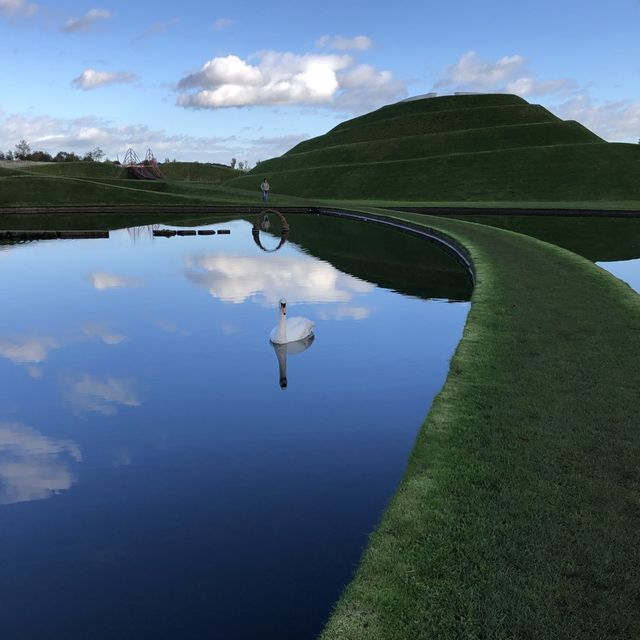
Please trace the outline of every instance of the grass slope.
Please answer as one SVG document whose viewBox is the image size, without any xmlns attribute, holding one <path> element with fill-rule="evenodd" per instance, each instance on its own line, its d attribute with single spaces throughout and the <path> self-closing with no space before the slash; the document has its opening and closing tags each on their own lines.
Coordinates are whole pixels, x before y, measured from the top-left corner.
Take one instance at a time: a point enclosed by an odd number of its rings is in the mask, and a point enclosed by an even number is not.
<svg viewBox="0 0 640 640">
<path fill-rule="evenodd" d="M 401 485 L 373 535 L 353 582 L 347 588 L 322 636 L 323 640 L 408 640 L 422 638 L 463 638 L 559 640 L 573 638 L 640 638 L 640 547 L 635 543 L 640 515 L 640 434 L 637 423 L 637 390 L 640 384 L 640 298 L 629 287 L 575 254 L 532 238 L 481 225 L 407 214 L 398 216 L 434 227 L 457 238 L 471 251 L 478 276 L 465 333 L 453 357 L 448 378 L 420 432 Z"/>
<path fill-rule="evenodd" d="M 159 164 L 160 169 L 168 180 L 175 181 L 191 181 L 200 182 L 221 183 L 227 180 L 244 175 L 244 172 L 224 166 L 213 164 L 190 162 L 172 162 Z"/>
<path fill-rule="evenodd" d="M 229 181 L 231 187 L 246 188 L 260 175 L 268 175 L 274 192 L 302 197 L 341 200 L 447 202 L 592 202 L 640 201 L 640 146 L 607 143 L 578 123 L 561 120 L 542 107 L 508 95 L 470 95 L 426 99 L 391 105 L 341 124 L 324 135 L 302 142 L 281 157 L 265 161 L 247 175 Z"/>
<path fill-rule="evenodd" d="M 392 161 L 400 158 L 407 159 L 523 147 L 602 142 L 577 122 L 544 122 L 527 125 L 513 125 L 386 139 L 325 147 L 312 151 L 283 156 L 262 162 L 260 166 L 260 172 L 282 171 L 299 168 L 301 164 L 312 167 Z"/>
<path fill-rule="evenodd" d="M 573 217 L 551 216 L 484 215 L 480 216 L 464 215 L 454 215 L 454 217 L 471 222 L 475 222 L 522 233 L 565 248 L 593 261 L 622 261 L 640 258 L 640 218 Z"/>
<path fill-rule="evenodd" d="M 269 173 L 272 189 L 277 192 L 312 198 L 392 201 L 469 202 L 490 200 L 516 202 L 539 201 L 569 202 L 574 201 L 593 201 L 640 200 L 640 145 L 595 143 L 521 148 L 362 164 L 333 165 Z M 228 186 L 247 187 L 256 180 L 253 174 L 230 182 Z"/>
<path fill-rule="evenodd" d="M 65 162 L 63 163 L 48 163 L 40 165 L 35 164 L 29 166 L 24 169 L 24 173 L 30 173 L 38 175 L 84 178 L 128 178 L 128 171 L 120 165 L 108 163 L 94 162 Z"/>
<path fill-rule="evenodd" d="M 388 119 L 401 114 L 409 115 L 414 113 L 421 114 L 427 114 L 454 109 L 494 107 L 507 106 L 525 106 L 530 104 L 521 97 L 511 94 L 478 94 L 474 95 L 457 95 L 443 96 L 422 100 L 416 100 L 396 103 L 384 106 L 374 111 L 336 125 L 332 131 L 336 131 L 360 125 Z"/>
<path fill-rule="evenodd" d="M 558 122 L 557 118 L 541 106 L 533 105 L 511 105 L 495 107 L 453 109 L 449 111 L 438 111 L 427 116 L 420 113 L 413 113 L 406 115 L 398 115 L 386 120 L 351 126 L 345 129 L 333 130 L 323 136 L 302 142 L 286 153 L 291 155 L 324 147 L 357 142 L 381 140 L 391 137 L 398 137 L 449 132 L 509 125 L 538 123 L 543 122 Z"/>
</svg>

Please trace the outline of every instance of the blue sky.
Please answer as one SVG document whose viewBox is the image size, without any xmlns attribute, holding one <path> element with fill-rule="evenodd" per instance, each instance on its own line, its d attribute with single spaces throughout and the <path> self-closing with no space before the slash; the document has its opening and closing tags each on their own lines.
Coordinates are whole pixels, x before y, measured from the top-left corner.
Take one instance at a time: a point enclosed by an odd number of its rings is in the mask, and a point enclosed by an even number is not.
<svg viewBox="0 0 640 640">
<path fill-rule="evenodd" d="M 435 91 L 444 95 L 459 90 L 512 92 L 544 105 L 563 118 L 576 119 L 609 140 L 635 142 L 640 136 L 640 0 L 615 0 L 609 3 L 541 0 L 526 4 L 495 0 L 440 3 L 406 0 L 383 4 L 326 0 L 320 4 L 286 0 L 259 3 L 242 0 L 230 3 L 157 0 L 152 3 L 67 0 L 0 0 L 0 79 L 0 150 L 11 149 L 23 137 L 35 148 L 51 151 L 72 150 L 82 154 L 98 145 L 113 159 L 132 145 L 141 156 L 150 146 L 158 157 L 228 163 L 232 157 L 252 163 L 282 153 L 303 138 L 321 134 L 345 119 L 411 95 Z"/>
</svg>

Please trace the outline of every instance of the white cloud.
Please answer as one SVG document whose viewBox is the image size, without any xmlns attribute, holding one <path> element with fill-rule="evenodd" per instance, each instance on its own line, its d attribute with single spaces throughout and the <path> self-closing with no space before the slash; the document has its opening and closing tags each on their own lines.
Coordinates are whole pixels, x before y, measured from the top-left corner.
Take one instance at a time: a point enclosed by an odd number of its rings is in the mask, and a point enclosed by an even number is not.
<svg viewBox="0 0 640 640">
<path fill-rule="evenodd" d="M 484 59 L 475 51 L 470 51 L 461 56 L 458 62 L 445 68 L 440 79 L 435 85 L 436 89 L 447 89 L 461 91 L 494 92 L 515 93 L 524 97 L 533 95 L 538 96 L 569 92 L 575 88 L 575 83 L 566 78 L 543 81 L 536 80 L 527 69 L 527 59 L 520 55 L 505 56 L 495 62 L 491 62 Z"/>
<path fill-rule="evenodd" d="M 581 93 L 557 106 L 549 108 L 561 118 L 576 120 L 605 139 L 611 141 L 623 141 L 636 142 L 640 136 L 640 102 L 622 101 L 599 103 L 595 102 L 587 93 Z"/>
<path fill-rule="evenodd" d="M 129 288 L 142 286 L 143 282 L 140 278 L 119 276 L 103 272 L 93 272 L 88 274 L 87 278 L 94 288 L 98 290 L 105 290 L 113 288 Z"/>
<path fill-rule="evenodd" d="M 350 38 L 347 38 L 340 35 L 335 36 L 325 35 L 316 41 L 316 45 L 321 48 L 327 48 L 339 50 L 355 50 L 362 51 L 370 49 L 373 45 L 372 39 L 367 36 L 361 35 Z"/>
<path fill-rule="evenodd" d="M 214 21 L 212 25 L 213 30 L 220 31 L 231 26 L 234 22 L 230 19 L 225 17 L 221 17 Z"/>
<path fill-rule="evenodd" d="M 128 72 L 114 72 L 100 71 L 89 68 L 83 71 L 78 77 L 73 79 L 72 83 L 76 88 L 84 90 L 91 90 L 96 88 L 113 84 L 122 84 L 134 82 L 138 79 L 135 74 Z"/>
<path fill-rule="evenodd" d="M 390 100 L 406 95 L 405 83 L 394 79 L 390 71 L 378 71 L 367 65 L 359 65 L 351 56 L 328 54 L 324 55 L 283 53 L 272 51 L 262 51 L 250 57 L 257 59 L 257 64 L 253 64 L 234 55 L 214 58 L 203 65 L 199 71 L 182 78 L 178 84 L 178 89 L 182 91 L 177 100 L 179 106 L 196 109 L 275 105 L 325 105 L 357 109 L 363 107 L 371 109 Z"/>
<path fill-rule="evenodd" d="M 39 8 L 37 4 L 25 2 L 25 0 L 0 0 L 0 16 L 6 16 L 10 17 L 19 16 L 31 16 L 35 14 Z"/>
<path fill-rule="evenodd" d="M 101 340 L 106 344 L 112 345 L 119 344 L 126 340 L 126 336 L 112 332 L 104 325 L 100 323 L 86 323 L 82 326 L 82 330 L 85 336 L 90 337 L 95 337 Z"/>
<path fill-rule="evenodd" d="M 637 141 L 640 129 L 640 102 L 626 101 L 607 102 L 601 103 L 594 100 L 586 89 L 579 89 L 575 81 L 568 78 L 547 80 L 538 78 L 529 71 L 526 59 L 520 55 L 506 56 L 495 62 L 484 61 L 476 52 L 470 51 L 463 55 L 456 64 L 446 67 L 434 88 L 443 88 L 449 90 L 514 93 L 525 98 L 538 97 L 553 112 L 561 118 L 576 120 L 606 140 L 615 141 Z"/>
<path fill-rule="evenodd" d="M 400 96 L 406 95 L 406 85 L 401 81 L 394 79 L 392 73 L 388 71 L 379 71 L 369 65 L 361 64 L 338 75 L 339 84 L 343 90 L 336 100 L 336 104 L 341 107 L 357 111 L 360 107 L 367 104 L 378 105 L 384 105 L 395 100 Z"/>
<path fill-rule="evenodd" d="M 68 20 L 62 28 L 62 31 L 69 33 L 78 33 L 90 31 L 94 24 L 99 21 L 108 19 L 113 16 L 109 10 L 93 8 L 91 9 L 82 17 Z"/>
<path fill-rule="evenodd" d="M 78 410 L 92 411 L 108 415 L 115 415 L 118 406 L 140 406 L 141 403 L 135 392 L 133 382 L 129 380 L 111 377 L 101 378 L 86 374 L 65 381 L 66 395 L 67 400 Z"/>
<path fill-rule="evenodd" d="M 183 134 L 170 134 L 163 130 L 153 130 L 142 124 L 116 125 L 111 121 L 92 116 L 69 119 L 19 114 L 3 114 L 0 108 L 0 149 L 12 148 L 22 138 L 26 139 L 33 148 L 54 154 L 61 150 L 84 152 L 98 145 L 113 159 L 118 153 L 121 159 L 129 147 L 144 150 L 151 147 L 161 161 L 166 156 L 191 161 L 196 160 L 228 163 L 232 157 L 253 162 L 281 154 L 308 136 L 295 135 L 254 138 L 231 136 L 224 137 L 204 136 L 199 137 Z"/>
<path fill-rule="evenodd" d="M 45 499 L 56 493 L 69 489 L 74 481 L 67 464 L 72 461 L 80 462 L 82 458 L 79 446 L 71 441 L 51 439 L 33 429 L 24 425 L 13 423 L 0 423 L 0 504 L 10 504 L 27 501 Z"/>
<path fill-rule="evenodd" d="M 217 254 L 206 254 L 187 257 L 187 266 L 190 270 L 186 274 L 189 280 L 207 289 L 212 296 L 233 303 L 242 303 L 249 299 L 274 306 L 282 296 L 292 303 L 339 302 L 350 302 L 355 295 L 370 292 L 374 287 L 369 283 L 339 271 L 330 264 L 307 256 L 275 256 L 266 265 L 262 259 L 248 256 Z"/>
<path fill-rule="evenodd" d="M 163 33 L 180 22 L 180 18 L 175 17 L 167 20 L 154 22 L 143 32 L 131 40 L 133 44 L 139 43 L 149 37 Z"/>
<path fill-rule="evenodd" d="M 50 350 L 58 348 L 62 346 L 57 340 L 52 337 L 18 337 L 12 340 L 4 339 L 0 341 L 0 357 L 4 357 L 15 363 L 39 363 L 43 362 L 47 359 Z"/>
</svg>

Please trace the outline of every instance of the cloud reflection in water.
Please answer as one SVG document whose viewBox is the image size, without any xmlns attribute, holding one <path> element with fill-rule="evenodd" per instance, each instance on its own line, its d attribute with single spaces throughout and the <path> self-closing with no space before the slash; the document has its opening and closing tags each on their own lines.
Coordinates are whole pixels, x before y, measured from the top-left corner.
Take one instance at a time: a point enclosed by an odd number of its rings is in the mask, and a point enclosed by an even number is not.
<svg viewBox="0 0 640 640">
<path fill-rule="evenodd" d="M 138 287 L 142 286 L 143 282 L 141 278 L 119 276 L 103 272 L 92 272 L 87 275 L 87 278 L 93 287 L 98 290 L 105 290 L 113 288 L 123 288 Z"/>
<path fill-rule="evenodd" d="M 16 423 L 0 423 L 0 504 L 6 504 L 45 499 L 56 493 L 69 489 L 74 481 L 68 466 L 71 461 L 80 462 L 82 458 L 79 446 L 71 441 L 52 439 L 27 426 Z"/>
<path fill-rule="evenodd" d="M 141 402 L 135 394 L 133 381 L 109 376 L 101 378 L 84 374 L 77 377 L 69 379 L 64 382 L 66 389 L 66 398 L 76 409 L 80 410 L 97 412 L 107 416 L 114 415 L 117 411 L 118 406 L 140 406 Z"/>
<path fill-rule="evenodd" d="M 213 297 L 238 304 L 250 299 L 257 299 L 269 305 L 275 305 L 282 296 L 292 303 L 310 303 L 349 302 L 357 294 L 369 293 L 375 288 L 372 284 L 339 271 L 330 264 L 308 256 L 275 256 L 267 262 L 260 258 L 236 255 L 205 254 L 188 256 L 186 277 L 194 283 L 207 289 Z"/>
</svg>

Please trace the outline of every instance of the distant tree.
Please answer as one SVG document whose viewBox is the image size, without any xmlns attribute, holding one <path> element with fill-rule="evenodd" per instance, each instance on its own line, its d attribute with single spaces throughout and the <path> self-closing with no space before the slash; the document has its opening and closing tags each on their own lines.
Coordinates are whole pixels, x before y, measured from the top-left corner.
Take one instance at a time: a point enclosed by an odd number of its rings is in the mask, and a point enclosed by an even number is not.
<svg viewBox="0 0 640 640">
<path fill-rule="evenodd" d="M 165 157 L 164 162 L 165 163 L 170 163 L 170 159 L 167 157 Z"/>
<path fill-rule="evenodd" d="M 19 143 L 15 145 L 15 157 L 21 160 L 25 160 L 30 153 L 31 152 L 31 148 L 27 141 L 22 138 Z"/>
<path fill-rule="evenodd" d="M 94 159 L 91 152 L 87 152 L 82 158 L 82 161 L 85 162 L 92 162 L 95 160 Z"/>
<path fill-rule="evenodd" d="M 36 162 L 51 162 L 53 159 L 49 153 L 40 150 L 38 151 L 34 151 L 29 154 L 25 159 Z"/>
<path fill-rule="evenodd" d="M 10 161 L 14 160 L 14 154 L 12 150 L 8 150 L 5 155 L 6 160 Z"/>
<path fill-rule="evenodd" d="M 65 162 L 78 161 L 81 159 L 75 153 L 71 152 L 59 151 L 53 159 L 54 162 Z"/>
<path fill-rule="evenodd" d="M 230 167 L 233 169 L 235 169 L 237 162 L 236 158 L 232 158 L 230 163 Z"/>
<path fill-rule="evenodd" d="M 98 146 L 96 146 L 93 150 L 88 153 L 93 161 L 99 162 L 105 155 L 104 151 Z"/>
<path fill-rule="evenodd" d="M 5 156 L 4 152 L 0 151 L 0 161 L 5 160 Z"/>
</svg>

